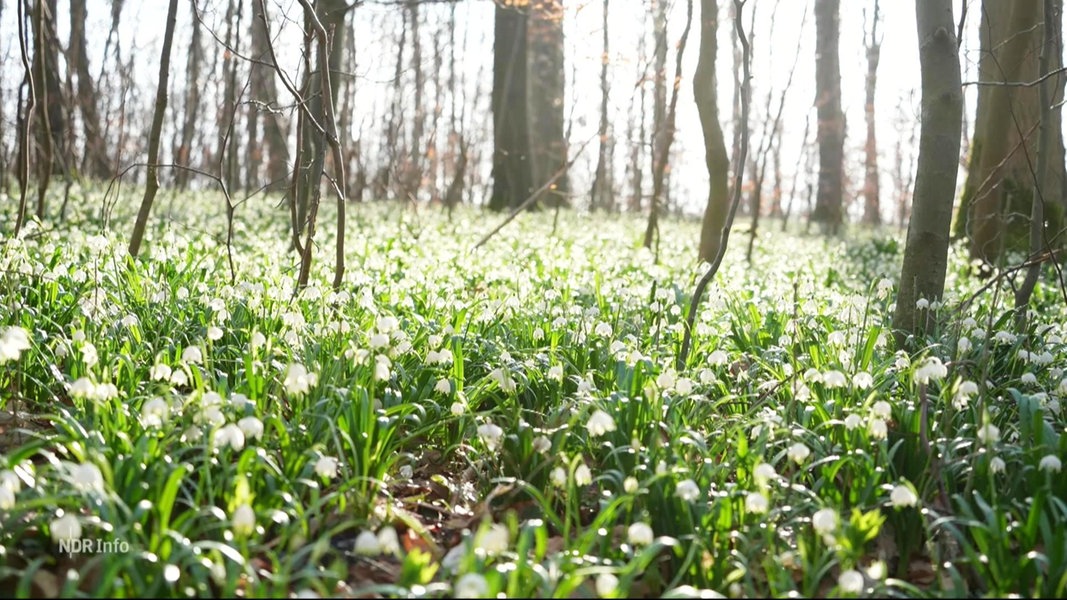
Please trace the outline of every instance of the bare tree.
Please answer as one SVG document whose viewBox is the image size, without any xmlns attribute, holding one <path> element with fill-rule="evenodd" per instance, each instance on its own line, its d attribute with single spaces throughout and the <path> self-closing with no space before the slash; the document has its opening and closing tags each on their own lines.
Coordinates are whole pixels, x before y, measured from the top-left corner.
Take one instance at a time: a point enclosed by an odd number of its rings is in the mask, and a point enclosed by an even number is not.
<svg viewBox="0 0 1067 600">
<path fill-rule="evenodd" d="M 529 12 L 528 6 L 506 6 L 497 2 L 495 7 L 493 84 L 492 103 L 494 146 L 492 172 L 493 190 L 488 207 L 497 211 L 515 206 L 527 197 L 533 186 L 530 167 L 530 140 L 528 122 L 527 85 L 527 31 Z"/>
<path fill-rule="evenodd" d="M 821 224 L 827 234 L 836 235 L 843 221 L 843 153 L 845 122 L 841 106 L 839 39 L 839 0 L 815 0 L 816 34 L 816 104 L 818 115 L 819 171 L 818 190 L 815 209 L 810 216 L 811 221 Z"/>
<path fill-rule="evenodd" d="M 693 87 L 705 145 L 705 160 L 710 183 L 707 204 L 703 216 L 698 256 L 700 260 L 711 262 L 718 253 L 722 231 L 729 209 L 729 165 L 724 136 L 719 119 L 719 114 L 716 71 L 718 15 L 717 0 L 701 0 L 700 35 L 700 46 Z"/>
<path fill-rule="evenodd" d="M 90 73 L 87 53 L 86 32 L 87 7 L 86 0 L 70 0 L 70 29 L 68 59 L 68 69 L 73 72 L 77 79 L 77 105 L 81 116 L 85 149 L 82 162 L 82 170 L 93 178 L 106 179 L 112 175 L 113 170 L 108 158 L 106 143 L 100 123 L 99 110 L 97 104 L 97 91 Z"/>
<path fill-rule="evenodd" d="M 609 98 L 608 69 L 610 63 L 609 44 L 609 0 L 603 0 L 602 9 L 602 44 L 600 81 L 601 95 L 599 130 L 599 147 L 597 163 L 590 193 L 590 205 L 592 210 L 607 209 L 611 201 L 612 193 L 611 174 L 610 167 L 607 163 L 611 140 L 609 136 L 608 102 Z"/>
<path fill-rule="evenodd" d="M 130 255 L 135 257 L 139 254 L 140 248 L 153 202 L 159 186 L 157 172 L 161 131 L 168 100 L 168 87 L 171 52 L 177 13 L 178 0 L 170 0 L 162 47 L 154 112 L 149 141 L 146 188 L 131 237 L 128 249 Z"/>
<path fill-rule="evenodd" d="M 33 76 L 34 82 L 35 104 L 43 107 L 39 114 L 35 138 L 39 156 L 36 161 L 38 182 L 36 215 L 43 219 L 45 215 L 47 190 L 57 164 L 68 164 L 64 139 L 67 128 L 59 71 L 58 53 L 59 45 L 56 30 L 56 0 L 35 0 L 32 12 L 34 37 Z"/>
<path fill-rule="evenodd" d="M 940 300 L 944 290 L 952 208 L 958 169 L 958 158 L 961 141 L 963 103 L 959 60 L 951 0 L 916 0 L 916 8 L 922 87 L 922 119 L 916 182 L 893 323 L 897 346 L 904 347 L 909 335 L 925 329 L 933 313 L 916 307 L 919 298 L 932 302 Z"/>
<path fill-rule="evenodd" d="M 874 0 L 870 31 L 865 37 L 867 68 L 865 83 L 866 100 L 865 105 L 866 133 L 865 151 L 864 210 L 863 222 L 872 225 L 880 225 L 881 219 L 880 190 L 875 112 L 875 96 L 877 81 L 877 73 L 880 57 L 881 38 L 878 31 L 880 17 L 879 0 Z"/>
</svg>

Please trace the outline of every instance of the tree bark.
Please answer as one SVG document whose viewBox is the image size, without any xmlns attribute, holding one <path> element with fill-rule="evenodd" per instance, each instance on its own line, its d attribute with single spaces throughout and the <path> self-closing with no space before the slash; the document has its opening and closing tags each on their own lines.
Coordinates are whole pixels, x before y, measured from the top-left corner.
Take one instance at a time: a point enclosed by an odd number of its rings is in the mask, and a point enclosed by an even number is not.
<svg viewBox="0 0 1067 600">
<path fill-rule="evenodd" d="M 528 121 L 527 90 L 527 28 L 529 12 L 527 6 L 507 6 L 495 4 L 493 87 L 491 104 L 494 126 L 494 148 L 492 166 L 493 189 L 489 204 L 490 209 L 497 211 L 515 207 L 523 201 L 533 189 L 532 172 L 530 165 L 530 141 Z"/>
<path fill-rule="evenodd" d="M 819 167 L 818 189 L 815 208 L 811 215 L 811 221 L 822 225 L 826 233 L 836 236 L 843 222 L 843 151 L 845 128 L 845 121 L 841 106 L 839 42 L 839 0 L 815 0 L 816 31 L 816 103 L 818 118 Z"/>
<path fill-rule="evenodd" d="M 609 45 L 609 0 L 603 0 L 602 9 L 602 47 L 600 85 L 601 89 L 601 97 L 599 131 L 599 147 L 597 163 L 590 193 L 590 205 L 592 210 L 607 209 L 612 197 L 611 170 L 607 162 L 608 152 L 608 147 L 611 142 L 608 131 L 609 126 L 608 111 L 608 105 L 610 89 L 608 83 L 608 67 L 610 62 Z"/>
<path fill-rule="evenodd" d="M 865 150 L 864 213 L 863 222 L 869 225 L 881 225 L 880 189 L 875 112 L 875 99 L 877 80 L 877 71 L 879 63 L 881 39 L 878 35 L 878 26 L 880 17 L 879 0 L 874 1 L 871 30 L 866 46 L 867 72 L 865 82 L 866 101 L 865 106 L 866 134 Z"/>
<path fill-rule="evenodd" d="M 710 185 L 708 198 L 702 221 L 698 256 L 700 260 L 710 262 L 717 256 L 721 240 L 721 234 L 729 209 L 729 161 L 719 115 L 716 74 L 718 13 L 717 0 L 701 0 L 700 41 L 698 61 L 694 77 L 693 88 L 702 129 L 705 148 L 705 159 Z"/>
<path fill-rule="evenodd" d="M 45 218 L 47 189 L 57 164 L 62 165 L 69 164 L 63 137 L 67 127 L 59 73 L 58 56 L 59 45 L 56 30 L 56 0 L 36 0 L 33 7 L 32 16 L 34 35 L 33 75 L 34 80 L 35 104 L 40 107 L 36 139 L 38 154 L 36 162 L 38 182 L 38 188 L 36 213 L 39 218 Z"/>
<path fill-rule="evenodd" d="M 69 69 L 73 71 L 77 78 L 77 103 L 82 119 L 85 147 L 85 152 L 82 162 L 82 170 L 92 178 L 103 180 L 109 178 L 113 172 L 108 156 L 97 104 L 97 95 L 89 69 L 85 28 L 87 16 L 86 0 L 71 0 L 70 5 Z"/>
<path fill-rule="evenodd" d="M 248 139 L 246 188 L 254 189 L 258 180 L 258 170 L 264 159 L 264 149 L 266 152 L 266 173 L 269 189 L 276 189 L 284 184 L 288 176 L 289 161 L 287 140 L 278 115 L 277 96 L 274 71 L 268 64 L 251 64 L 249 88 L 253 103 L 248 123 L 249 133 Z M 250 23 L 252 55 L 258 61 L 269 62 L 269 54 L 267 33 L 262 19 L 254 17 Z M 262 120 L 262 139 L 257 131 Z"/>
<path fill-rule="evenodd" d="M 530 162 L 532 188 L 539 188 L 567 164 L 567 142 L 564 129 L 564 96 L 565 82 L 563 38 L 563 11 L 562 0 L 533 0 L 527 24 L 527 80 L 526 87 L 529 124 Z M 567 205 L 569 197 L 569 178 L 565 171 L 549 188 L 542 199 L 550 207 Z"/>
<path fill-rule="evenodd" d="M 944 290 L 951 218 L 961 140 L 963 102 L 957 40 L 954 31 L 952 0 L 916 0 L 916 9 L 922 88 L 922 119 L 916 182 L 893 323 L 897 347 L 905 348 L 909 335 L 925 329 L 932 313 L 915 307 L 917 300 L 922 298 L 932 302 L 940 300 Z"/>
<path fill-rule="evenodd" d="M 138 255 L 151 209 L 158 187 L 157 167 L 162 126 L 168 100 L 167 96 L 171 53 L 174 32 L 177 15 L 178 0 L 170 0 L 163 41 L 153 119 L 149 140 L 146 190 L 138 213 L 128 249 L 130 255 L 134 257 Z"/>
</svg>

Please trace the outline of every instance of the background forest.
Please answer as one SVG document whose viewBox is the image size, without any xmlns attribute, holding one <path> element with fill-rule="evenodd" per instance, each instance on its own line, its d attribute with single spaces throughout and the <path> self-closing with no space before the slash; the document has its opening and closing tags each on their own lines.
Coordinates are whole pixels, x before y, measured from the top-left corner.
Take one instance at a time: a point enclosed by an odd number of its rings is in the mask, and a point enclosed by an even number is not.
<svg viewBox="0 0 1067 600">
<path fill-rule="evenodd" d="M 809 0 L 168 0 L 13 0 L 0 5 L 0 593 L 21 597 L 120 596 L 646 597 L 1067 595 L 1067 415 L 1067 283 L 1062 274 L 1065 225 L 1063 0 Z"/>
</svg>

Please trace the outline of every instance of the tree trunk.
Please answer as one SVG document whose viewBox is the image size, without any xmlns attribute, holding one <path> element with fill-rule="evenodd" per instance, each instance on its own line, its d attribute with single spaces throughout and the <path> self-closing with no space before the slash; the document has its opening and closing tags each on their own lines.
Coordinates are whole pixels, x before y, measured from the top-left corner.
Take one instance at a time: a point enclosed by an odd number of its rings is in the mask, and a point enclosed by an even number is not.
<svg viewBox="0 0 1067 600">
<path fill-rule="evenodd" d="M 979 64 L 979 80 L 986 84 L 979 88 L 978 107 L 967 179 L 956 223 L 956 235 L 969 237 L 970 256 L 992 266 L 998 262 L 1004 248 L 1025 251 L 1028 246 L 1028 218 L 1036 189 L 1032 167 L 1038 154 L 1044 151 L 1053 165 L 1063 165 L 1064 157 L 1060 112 L 1054 110 L 1046 147 L 1040 149 L 1038 131 L 1041 113 L 1039 85 L 997 85 L 1005 83 L 1032 82 L 1044 75 L 1038 65 L 1042 40 L 1041 0 L 1019 0 L 1015 2 L 984 2 L 981 36 L 982 52 Z M 1063 170 L 1051 168 L 1039 185 L 1046 204 L 1044 217 L 1047 221 L 1046 232 L 1051 241 L 1059 231 L 1063 218 Z M 1052 105 L 1062 102 L 1065 77 L 1053 76 Z M 1058 29 L 1062 23 L 1062 0 L 1055 3 L 1053 27 Z M 1050 57 L 1050 73 L 1063 66 L 1058 52 Z"/>
<path fill-rule="evenodd" d="M 668 42 L 667 37 L 668 21 L 667 0 L 653 0 L 650 9 L 652 15 L 653 47 L 653 89 L 652 132 L 651 149 L 649 164 L 653 190 L 666 188 L 666 183 L 657 179 L 657 166 L 662 162 L 666 164 L 667 151 L 665 151 L 667 100 L 667 50 Z M 668 177 L 665 169 L 663 177 Z"/>
<path fill-rule="evenodd" d="M 528 123 L 527 88 L 527 36 L 528 8 L 524 6 L 506 6 L 495 4 L 492 110 L 494 125 L 494 148 L 492 164 L 493 189 L 488 208 L 497 211 L 517 207 L 533 189 L 530 161 L 530 140 Z"/>
<path fill-rule="evenodd" d="M 184 103 L 184 120 L 180 133 L 180 141 L 174 153 L 176 165 L 192 166 L 192 147 L 198 126 L 199 120 L 200 98 L 200 86 L 195 83 L 200 81 L 201 64 L 203 63 L 202 28 L 198 18 L 193 18 L 191 25 L 192 29 L 189 52 L 187 56 L 186 73 L 187 88 Z M 178 169 L 175 175 L 175 184 L 180 189 L 186 189 L 191 173 L 183 169 Z"/>
<path fill-rule="evenodd" d="M 870 35 L 866 45 L 867 71 L 865 82 L 866 101 L 865 106 L 866 132 L 865 152 L 864 211 L 863 222 L 869 225 L 881 225 L 880 189 L 875 114 L 875 98 L 881 39 L 877 32 L 880 16 L 878 0 L 875 0 Z"/>
<path fill-rule="evenodd" d="M 815 209 L 811 215 L 811 221 L 822 224 L 826 233 L 836 236 L 843 221 L 843 153 L 845 122 L 841 107 L 839 40 L 839 0 L 815 0 L 816 31 L 816 103 L 818 117 L 819 175 Z"/>
<path fill-rule="evenodd" d="M 153 119 L 149 140 L 146 190 L 138 213 L 128 249 L 130 255 L 136 257 L 139 252 L 150 212 L 158 187 L 157 168 L 161 131 L 168 100 L 167 93 L 168 89 L 170 58 L 177 13 L 178 0 L 170 0 L 163 41 Z"/>
<path fill-rule="evenodd" d="M 698 60 L 693 85 L 705 146 L 705 159 L 710 185 L 708 198 L 702 222 L 698 258 L 710 263 L 714 260 L 720 247 L 722 230 L 729 210 L 729 161 L 719 115 L 716 72 L 718 11 L 717 0 L 701 0 L 700 43 Z"/>
<path fill-rule="evenodd" d="M 106 145 L 101 126 L 97 101 L 97 95 L 89 69 L 85 27 L 87 16 L 86 0 L 71 0 L 70 6 L 69 69 L 73 71 L 77 78 L 77 103 L 81 114 L 85 145 L 85 152 L 82 162 L 82 170 L 90 177 L 102 180 L 109 178 L 112 174 L 113 170 L 108 158 Z"/>
<path fill-rule="evenodd" d="M 567 142 L 564 129 L 564 94 L 565 82 L 563 38 L 563 11 L 562 0 L 533 0 L 527 26 L 527 81 L 526 85 L 532 184 L 533 189 L 540 188 L 567 165 Z M 545 204 L 553 207 L 565 205 L 569 202 L 569 179 L 565 170 L 544 194 Z"/>
<path fill-rule="evenodd" d="M 59 44 L 56 32 L 56 0 L 36 0 L 33 7 L 32 18 L 34 37 L 33 73 L 36 106 L 40 107 L 36 139 L 38 151 L 37 161 L 38 193 L 36 215 L 40 218 L 45 218 L 47 188 L 57 165 L 68 164 L 63 136 L 67 128 L 59 74 L 58 55 Z"/>
<path fill-rule="evenodd" d="M 918 163 L 911 221 L 909 226 L 893 323 L 897 346 L 903 349 L 909 335 L 924 330 L 932 312 L 915 308 L 917 300 L 922 298 L 931 302 L 940 300 L 944 290 L 952 208 L 958 169 L 958 159 L 961 141 L 963 102 L 957 40 L 951 0 L 916 0 L 916 9 L 922 88 L 922 117 Z"/>
<path fill-rule="evenodd" d="M 246 188 L 255 189 L 258 180 L 258 173 L 266 152 L 266 178 L 270 189 L 276 189 L 284 184 L 288 176 L 289 160 L 286 138 L 278 116 L 277 94 L 273 70 L 268 64 L 252 64 L 250 66 L 249 91 L 253 102 L 248 123 L 248 138 Z M 262 18 L 254 17 L 251 22 L 251 40 L 252 56 L 259 61 L 270 61 L 267 34 Z M 260 121 L 262 121 L 263 133 L 261 138 L 258 132 Z"/>
<path fill-rule="evenodd" d="M 611 143 L 608 132 L 609 123 L 608 114 L 609 89 L 608 82 L 608 67 L 610 62 L 609 45 L 609 28 L 608 24 L 609 8 L 609 0 L 603 0 L 602 11 L 602 46 L 600 83 L 601 89 L 600 121 L 599 126 L 599 149 L 597 163 L 593 182 L 590 194 L 590 205 L 592 210 L 607 209 L 612 197 L 612 187 L 610 179 L 611 171 L 607 161 L 609 144 Z"/>
</svg>

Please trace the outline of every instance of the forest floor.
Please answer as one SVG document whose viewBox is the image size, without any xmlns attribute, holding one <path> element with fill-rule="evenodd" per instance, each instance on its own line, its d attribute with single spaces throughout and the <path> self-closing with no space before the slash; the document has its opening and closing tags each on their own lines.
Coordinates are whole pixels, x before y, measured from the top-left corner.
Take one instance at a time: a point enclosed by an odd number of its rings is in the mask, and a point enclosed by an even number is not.
<svg viewBox="0 0 1067 600">
<path fill-rule="evenodd" d="M 697 224 L 666 218 L 658 256 L 640 247 L 643 218 L 566 212 L 524 214 L 476 252 L 471 247 L 502 215 L 384 205 L 350 207 L 344 286 L 332 290 L 333 213 L 323 207 L 311 285 L 294 296 L 297 260 L 289 248 L 285 212 L 264 201 L 239 206 L 230 251 L 221 199 L 209 194 L 161 195 L 141 259 L 126 253 L 134 196 L 122 198 L 106 228 L 99 220 L 100 197 L 77 198 L 65 223 L 46 223 L 0 239 L 0 594 L 23 596 L 329 596 L 638 597 L 1067 595 L 1067 438 L 1061 396 L 1067 394 L 1064 303 L 1051 275 L 1038 288 L 1028 330 L 1015 332 L 1007 276 L 983 291 L 957 248 L 951 257 L 947 296 L 913 356 L 895 350 L 889 325 L 902 249 L 897 230 L 832 240 L 765 229 L 748 264 L 743 233 L 736 233 L 725 263 L 702 302 L 687 366 L 674 369 L 694 279 Z"/>
</svg>

